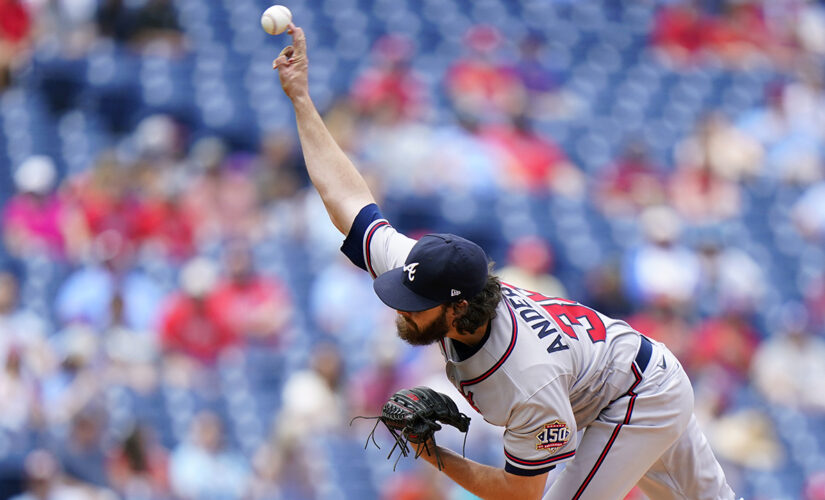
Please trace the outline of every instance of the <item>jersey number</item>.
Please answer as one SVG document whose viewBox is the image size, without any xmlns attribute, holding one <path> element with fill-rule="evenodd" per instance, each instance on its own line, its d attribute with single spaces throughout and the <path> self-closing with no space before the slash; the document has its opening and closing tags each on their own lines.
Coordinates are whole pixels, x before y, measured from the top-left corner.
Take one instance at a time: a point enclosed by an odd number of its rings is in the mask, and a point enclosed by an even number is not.
<svg viewBox="0 0 825 500">
<path fill-rule="evenodd" d="M 606 329 L 598 314 L 591 309 L 575 302 L 557 298 L 553 299 L 535 292 L 528 292 L 528 298 L 533 300 L 549 313 L 566 335 L 574 339 L 578 339 L 575 326 L 581 327 L 586 331 L 593 342 L 606 341 Z"/>
</svg>

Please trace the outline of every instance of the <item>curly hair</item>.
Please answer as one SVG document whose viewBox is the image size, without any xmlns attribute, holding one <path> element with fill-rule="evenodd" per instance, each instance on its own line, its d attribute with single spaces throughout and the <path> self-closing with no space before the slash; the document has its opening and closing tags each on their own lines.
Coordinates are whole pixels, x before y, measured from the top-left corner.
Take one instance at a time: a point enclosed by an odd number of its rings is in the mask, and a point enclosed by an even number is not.
<svg viewBox="0 0 825 500">
<path fill-rule="evenodd" d="M 498 277 L 490 273 L 488 276 L 484 289 L 476 295 L 467 301 L 468 305 L 463 313 L 458 318 L 454 320 L 454 325 L 457 331 L 468 334 L 474 332 L 481 326 L 496 317 L 495 310 L 502 298 L 501 287 L 501 283 Z M 451 306 L 455 308 L 458 303 L 452 303 Z M 492 270 L 492 262 L 489 269 Z"/>
</svg>

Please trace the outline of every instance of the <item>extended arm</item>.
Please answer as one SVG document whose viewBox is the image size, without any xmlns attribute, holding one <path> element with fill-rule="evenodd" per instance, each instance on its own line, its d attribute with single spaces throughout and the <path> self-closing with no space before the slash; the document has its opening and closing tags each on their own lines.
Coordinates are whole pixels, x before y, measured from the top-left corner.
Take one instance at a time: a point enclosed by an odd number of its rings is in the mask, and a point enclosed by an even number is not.
<svg viewBox="0 0 825 500">
<path fill-rule="evenodd" d="M 322 198 L 330 218 L 337 229 L 345 235 L 349 232 L 352 223 L 361 208 L 375 201 L 364 179 L 330 134 L 309 95 L 308 82 L 308 66 L 305 35 L 301 29 L 290 24 L 289 31 L 293 38 L 293 45 L 286 47 L 273 62 L 273 69 L 277 69 L 284 92 L 291 99 L 295 112 L 299 137 L 310 179 Z"/>
<path fill-rule="evenodd" d="M 468 491 L 485 500 L 498 499 L 503 499 L 507 500 L 515 498 L 528 500 L 541 498 L 543 494 L 548 472 L 533 476 L 522 476 L 509 473 L 502 469 L 480 464 L 455 453 L 448 449 L 442 447 L 438 447 L 444 473 Z M 422 457 L 436 467 L 436 454 L 424 452 Z M 430 441 L 428 446 L 432 449 L 434 444 Z"/>
</svg>

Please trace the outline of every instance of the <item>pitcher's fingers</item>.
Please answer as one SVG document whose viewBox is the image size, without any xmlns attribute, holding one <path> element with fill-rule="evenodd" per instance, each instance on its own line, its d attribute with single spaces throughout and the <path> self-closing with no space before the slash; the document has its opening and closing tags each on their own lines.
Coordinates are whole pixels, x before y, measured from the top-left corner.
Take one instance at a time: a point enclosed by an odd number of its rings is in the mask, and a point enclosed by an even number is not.
<svg viewBox="0 0 825 500">
<path fill-rule="evenodd" d="M 306 53 L 306 40 L 305 35 L 302 28 L 298 27 L 293 24 L 291 30 L 292 28 L 293 46 L 295 47 L 295 51 L 298 56 L 304 56 Z"/>
<path fill-rule="evenodd" d="M 273 66 L 272 64 L 273 69 L 277 69 L 278 67 L 287 65 L 288 60 L 286 56 L 282 55 L 281 55 L 274 59 L 273 62 Z"/>
<path fill-rule="evenodd" d="M 284 47 L 279 54 L 278 58 L 279 57 L 283 56 L 287 58 L 291 58 L 295 52 L 295 48 L 291 45 L 287 45 L 289 46 Z"/>
<path fill-rule="evenodd" d="M 273 62 L 273 70 L 280 66 L 285 65 L 295 52 L 292 46 L 287 46 L 282 50 Z"/>
</svg>

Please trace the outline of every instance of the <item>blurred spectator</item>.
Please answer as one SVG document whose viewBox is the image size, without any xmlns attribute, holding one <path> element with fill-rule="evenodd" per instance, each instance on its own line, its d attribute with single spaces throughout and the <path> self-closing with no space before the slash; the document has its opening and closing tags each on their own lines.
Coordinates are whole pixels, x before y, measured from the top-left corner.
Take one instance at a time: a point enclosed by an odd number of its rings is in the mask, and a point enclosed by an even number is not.
<svg viewBox="0 0 825 500">
<path fill-rule="evenodd" d="M 336 339 L 345 351 L 352 353 L 348 358 L 349 368 L 358 369 L 373 361 L 371 352 L 363 347 L 376 340 L 381 332 L 392 327 L 394 316 L 377 298 L 372 290 L 370 276 L 352 265 L 344 256 L 339 254 L 324 268 L 316 275 L 309 292 L 309 314 L 314 324 L 323 335 Z"/>
<path fill-rule="evenodd" d="M 677 146 L 677 168 L 670 180 L 669 191 L 671 203 L 686 220 L 695 224 L 710 224 L 737 216 L 741 210 L 741 197 L 740 188 L 735 181 L 742 177 L 742 169 L 758 165 L 758 158 L 748 158 L 746 153 L 742 160 L 728 158 L 748 151 L 749 142 L 736 140 L 744 137 L 732 132 L 726 119 L 721 114 L 711 114 L 699 124 L 696 133 Z"/>
<path fill-rule="evenodd" d="M 315 434 L 333 433 L 340 429 L 350 409 L 346 406 L 343 392 L 345 388 L 344 365 L 338 347 L 331 342 L 323 341 L 313 347 L 308 369 L 297 370 L 291 374 L 284 384 L 282 397 L 283 405 L 278 417 L 279 427 L 277 432 L 280 439 L 299 441 Z"/>
<path fill-rule="evenodd" d="M 719 235 L 705 235 L 697 246 L 701 269 L 697 299 L 697 309 L 704 313 L 715 314 L 725 311 L 737 312 L 745 314 L 753 313 L 761 304 L 767 289 L 766 279 L 762 268 L 746 253 L 738 248 L 724 245 Z"/>
<path fill-rule="evenodd" d="M 148 392 L 157 386 L 158 374 L 156 363 L 160 355 L 156 331 L 139 331 L 129 326 L 125 318 L 124 301 L 122 295 L 115 295 L 110 305 L 110 314 L 111 322 L 103 331 L 103 349 L 105 353 L 105 359 L 111 379 L 111 383 L 131 387 L 141 392 Z"/>
<path fill-rule="evenodd" d="M 54 190 L 57 179 L 56 166 L 51 158 L 46 156 L 30 156 L 14 172 L 13 178 L 17 192 L 6 204 L 3 211 L 3 239 L 10 254 L 21 257 L 40 255 L 58 259 L 76 256 L 82 248 L 85 235 L 84 227 L 79 213 L 62 195 Z"/>
<path fill-rule="evenodd" d="M 12 83 L 13 73 L 28 59 L 28 47 L 30 43 L 31 21 L 29 13 L 24 2 L 17 0 L 0 0 L 0 93 Z"/>
<path fill-rule="evenodd" d="M 430 183 L 447 194 L 466 193 L 489 196 L 499 190 L 500 165 L 506 160 L 500 150 L 479 136 L 479 123 L 476 117 L 457 111 L 454 123 L 434 127 L 427 146 L 427 155 L 418 168 L 426 172 Z"/>
<path fill-rule="evenodd" d="M 806 500 L 825 500 L 825 471 L 821 471 L 810 475 L 810 476 L 806 481 L 804 486 L 803 499 Z"/>
<path fill-rule="evenodd" d="M 702 15 L 695 2 L 680 2 L 673 5 L 660 8 L 656 15 L 655 22 L 651 36 L 651 40 L 654 46 L 662 50 L 667 57 L 677 63 L 682 64 L 688 64 L 702 48 L 704 41 L 703 33 L 710 21 Z"/>
<path fill-rule="evenodd" d="M 201 245 L 213 243 L 226 238 L 260 238 L 261 217 L 257 189 L 253 179 L 254 171 L 253 157 L 247 154 L 227 155 L 224 144 L 215 138 L 200 140 L 192 149 L 191 156 L 196 169 L 192 179 L 186 180 L 181 194 L 180 207 L 183 220 L 190 224 L 196 241 Z"/>
<path fill-rule="evenodd" d="M 178 361 L 192 360 L 207 364 L 213 363 L 224 349 L 237 343 L 238 339 L 229 325 L 225 324 L 216 308 L 217 304 L 209 301 L 209 295 L 214 289 L 218 278 L 216 266 L 204 257 L 198 257 L 187 262 L 180 274 L 180 290 L 166 299 L 160 321 L 161 343 L 165 352 L 175 358 L 184 357 Z"/>
<path fill-rule="evenodd" d="M 352 86 L 352 99 L 359 112 L 368 115 L 376 123 L 389 124 L 411 119 L 421 118 L 425 111 L 426 92 L 423 83 L 410 67 L 410 59 L 415 48 L 410 40 L 399 35 L 389 34 L 375 41 L 371 54 L 372 66 L 358 76 Z"/>
<path fill-rule="evenodd" d="M 249 466 L 242 456 L 230 447 L 226 441 L 224 424 L 215 413 L 204 411 L 194 416 L 188 438 L 174 449 L 170 457 L 169 476 L 173 492 L 177 498 L 188 500 L 227 500 L 241 498 L 248 492 L 251 472 Z"/>
<path fill-rule="evenodd" d="M 497 272 L 501 280 L 508 283 L 517 283 L 519 287 L 539 292 L 549 297 L 567 297 L 567 292 L 561 281 L 552 274 L 554 266 L 554 255 L 553 250 L 549 243 L 536 236 L 525 236 L 514 241 L 508 250 L 507 264 Z"/>
<path fill-rule="evenodd" d="M 588 274 L 585 280 L 585 291 L 587 298 L 583 302 L 591 305 L 593 309 L 603 313 L 610 317 L 622 319 L 627 317 L 632 311 L 634 306 L 625 293 L 625 287 L 622 281 L 622 272 L 619 262 L 609 261 L 603 264 Z"/>
<path fill-rule="evenodd" d="M 634 215 L 647 207 L 664 203 L 667 197 L 665 182 L 665 177 L 662 167 L 654 164 L 648 155 L 647 148 L 643 142 L 636 140 L 628 143 L 619 159 L 609 167 L 607 171 L 596 179 L 598 195 L 594 197 L 596 202 L 600 207 L 602 212 L 611 216 Z"/>
<path fill-rule="evenodd" d="M 66 496 L 59 483 L 59 463 L 48 451 L 37 449 L 31 451 L 26 457 L 24 465 L 25 483 L 25 492 L 19 495 L 12 497 L 12 500 L 57 500 Z"/>
<path fill-rule="evenodd" d="M 36 379 L 24 367 L 21 359 L 22 355 L 18 347 L 7 350 L 0 359 L 2 366 L 0 373 L 0 400 L 8 402 L 0 408 L 0 429 L 16 433 L 24 432 L 31 423 L 33 415 L 37 410 L 38 400 L 36 396 L 37 392 Z"/>
<path fill-rule="evenodd" d="M 763 413 L 751 408 L 746 408 L 722 414 L 712 421 L 701 422 L 703 429 L 713 444 L 714 452 L 719 458 L 727 463 L 734 464 L 756 471 L 775 470 L 782 466 L 786 459 L 781 443 L 778 438 L 774 422 Z M 766 498 L 758 495 L 753 498 Z"/>
<path fill-rule="evenodd" d="M 43 377 L 40 390 L 43 408 L 48 424 L 56 426 L 70 422 L 74 416 L 96 401 L 106 383 L 106 374 L 98 372 L 99 367 L 99 340 L 96 332 L 84 325 L 77 323 L 65 328 L 49 339 L 60 363 L 56 370 Z"/>
<path fill-rule="evenodd" d="M 180 49 L 183 41 L 177 21 L 177 15 L 171 3 L 167 0 L 148 0 L 139 4 L 122 0 L 103 0 L 98 6 L 96 17 L 99 33 L 103 36 L 121 43 L 128 43 L 139 49 L 149 50 L 167 55 Z"/>
<path fill-rule="evenodd" d="M 812 278 L 808 284 L 804 287 L 803 292 L 806 308 L 810 317 L 813 330 L 818 331 L 825 332 L 825 272 L 821 272 Z"/>
<path fill-rule="evenodd" d="M 651 37 L 652 42 L 668 60 L 680 65 L 699 63 L 716 59 L 732 66 L 739 67 L 763 63 L 775 50 L 776 40 L 765 22 L 761 4 L 757 2 L 714 2 L 721 8 L 721 12 L 715 14 L 701 8 L 702 3 L 696 1 L 676 2 L 661 8 L 657 13 Z"/>
<path fill-rule="evenodd" d="M 102 487 L 108 486 L 109 482 L 106 465 L 106 454 L 104 450 L 103 433 L 106 424 L 104 414 L 93 406 L 89 406 L 76 413 L 71 420 L 67 439 L 59 445 L 58 457 L 66 474 L 70 477 L 82 482 Z"/>
<path fill-rule="evenodd" d="M 293 500 L 314 500 L 319 498 L 320 485 L 316 475 L 318 467 L 315 452 L 307 442 L 309 436 L 285 436 L 281 434 L 283 424 L 275 417 L 270 435 L 266 441 L 255 453 L 252 461 L 255 474 L 250 497 L 255 500 L 269 500 L 283 498 Z"/>
<path fill-rule="evenodd" d="M 439 189 L 433 181 L 433 176 L 442 177 L 450 172 L 434 172 L 434 166 L 429 163 L 433 155 L 433 129 L 422 123 L 408 121 L 391 124 L 383 124 L 375 122 L 366 122 L 362 133 L 353 138 L 357 143 L 358 152 L 361 156 L 368 179 L 375 178 L 379 184 L 379 193 L 386 192 L 402 196 L 412 195 L 419 197 L 431 195 Z"/>
<path fill-rule="evenodd" d="M 293 306 L 289 290 L 284 282 L 276 276 L 263 276 L 254 266 L 252 251 L 249 242 L 241 240 L 232 240 L 224 248 L 224 268 L 227 275 L 215 285 L 215 289 L 209 294 L 207 308 L 214 311 L 215 321 L 229 329 L 231 337 L 282 346 L 287 342 L 288 328 L 294 314 Z"/>
<path fill-rule="evenodd" d="M 48 451 L 37 449 L 30 452 L 25 459 L 26 490 L 20 495 L 16 496 L 11 500 L 113 500 L 117 498 L 112 492 L 106 489 L 97 488 L 81 482 L 65 480 L 57 460 Z"/>
<path fill-rule="evenodd" d="M 169 167 L 172 170 L 164 170 L 152 160 L 135 165 L 136 196 L 132 222 L 133 236 L 143 250 L 149 250 L 153 253 L 179 263 L 191 256 L 194 250 L 194 221 L 181 205 L 179 179 L 169 178 L 178 174 L 178 165 Z"/>
<path fill-rule="evenodd" d="M 261 140 L 259 161 L 260 165 L 256 174 L 255 184 L 258 188 L 258 197 L 262 202 L 267 203 L 278 200 L 288 200 L 296 195 L 297 191 L 308 184 L 308 175 L 304 163 L 303 157 L 295 139 L 294 131 L 289 130 L 274 130 L 265 134 Z"/>
<path fill-rule="evenodd" d="M 647 208 L 640 218 L 645 240 L 640 246 L 627 253 L 623 273 L 623 281 L 629 297 L 635 302 L 645 305 L 660 303 L 672 303 L 678 306 L 688 304 L 693 298 L 699 284 L 700 264 L 696 254 L 689 248 L 679 243 L 682 223 L 678 215 L 672 210 L 664 206 Z"/>
<path fill-rule="evenodd" d="M 778 41 L 766 23 L 762 4 L 758 2 L 749 2 L 730 1 L 722 3 L 722 13 L 711 26 L 707 44 L 708 49 L 719 55 L 722 60 L 735 67 L 747 67 L 756 64 L 763 64 L 774 54 L 776 45 Z"/>
<path fill-rule="evenodd" d="M 753 357 L 760 340 L 759 335 L 746 317 L 733 311 L 729 311 L 717 317 L 711 317 L 700 323 L 687 341 L 687 352 L 681 359 L 686 369 L 692 376 L 696 398 L 696 414 L 706 419 L 715 418 L 727 410 L 738 392 L 747 384 Z"/>
<path fill-rule="evenodd" d="M 128 2 L 121 0 L 100 0 L 96 15 L 96 20 L 99 34 L 106 38 L 110 38 L 118 42 L 125 43 L 132 37 L 135 27 L 136 20 L 134 10 L 128 7 Z"/>
<path fill-rule="evenodd" d="M 825 356 L 825 340 L 814 332 L 808 316 L 803 307 L 798 304 L 791 303 L 784 306 L 773 335 L 760 345 L 754 357 L 751 374 L 754 384 L 770 403 L 819 412 L 825 412 L 825 363 L 821 363 Z"/>
<path fill-rule="evenodd" d="M 765 100 L 738 120 L 737 125 L 739 129 L 760 143 L 764 150 L 764 164 L 762 171 L 767 178 L 793 184 L 808 184 L 822 178 L 822 152 L 823 148 L 822 127 L 825 122 L 824 105 L 820 83 L 813 85 L 791 85 L 779 83 L 767 86 Z M 812 72 L 806 69 L 803 74 Z"/>
<path fill-rule="evenodd" d="M 825 55 L 825 8 L 821 3 L 813 2 L 806 2 L 796 6 L 795 17 L 788 24 L 787 28 L 792 31 L 792 36 L 801 48 L 807 53 L 820 57 Z"/>
<path fill-rule="evenodd" d="M 46 336 L 49 332 L 47 321 L 19 303 L 20 293 L 18 276 L 10 269 L 0 270 L 0 360 L 5 360 L 7 355 L 13 352 L 20 357 L 21 368 L 25 373 L 38 377 L 51 370 L 55 361 L 50 348 L 46 341 Z"/>
<path fill-rule="evenodd" d="M 569 160 L 563 150 L 549 138 L 536 132 L 530 119 L 525 114 L 515 114 L 510 116 L 510 121 L 503 125 L 491 125 L 481 129 L 480 138 L 499 150 L 503 158 L 500 174 L 500 182 L 505 189 L 538 193 L 548 192 L 574 198 L 581 196 L 584 190 L 584 176 Z"/>
<path fill-rule="evenodd" d="M 135 16 L 135 29 L 132 40 L 138 47 L 154 51 L 160 49 L 165 53 L 172 49 L 178 49 L 184 41 L 177 20 L 177 13 L 171 0 L 146 0 L 138 9 Z"/>
<path fill-rule="evenodd" d="M 825 181 L 821 181 L 807 188 L 791 207 L 791 218 L 797 230 L 812 243 L 819 243 L 825 241 Z"/>
<path fill-rule="evenodd" d="M 95 0 L 57 0 L 50 2 L 26 2 L 31 18 L 36 21 L 35 34 L 40 45 L 45 42 L 59 44 L 60 54 L 66 59 L 72 61 L 84 56 L 96 39 L 98 34 L 94 22 L 94 18 L 97 7 Z"/>
<path fill-rule="evenodd" d="M 167 498 L 169 493 L 168 462 L 167 452 L 154 440 L 152 430 L 140 425 L 135 425 L 125 438 L 108 458 L 107 468 L 113 489 L 125 500 L 135 500 Z"/>
<path fill-rule="evenodd" d="M 83 216 L 81 228 L 95 237 L 114 232 L 122 241 L 120 246 L 132 253 L 140 253 L 176 261 L 192 254 L 195 217 L 182 209 L 177 198 L 181 186 L 189 181 L 181 176 L 186 175 L 179 159 L 174 137 L 175 125 L 164 116 L 152 116 L 141 122 L 133 140 L 142 159 L 134 163 L 120 161 L 115 153 L 107 151 L 100 154 L 94 166 L 68 179 L 66 185 L 67 196 L 79 209 Z M 171 135 L 171 138 L 158 138 L 157 135 Z"/>
<path fill-rule="evenodd" d="M 158 319 L 164 292 L 159 284 L 134 264 L 134 248 L 119 232 L 108 230 L 96 236 L 91 248 L 91 259 L 84 265 L 69 275 L 58 289 L 55 304 L 56 315 L 63 324 L 78 322 L 87 323 L 99 331 L 111 326 L 116 319 L 111 316 L 114 302 L 120 301 L 119 319 L 125 326 L 140 332 L 153 331 Z"/>
<path fill-rule="evenodd" d="M 376 414 L 393 393 L 405 387 L 416 385 L 411 374 L 402 360 L 404 346 L 395 338 L 388 336 L 380 336 L 369 343 L 372 347 L 365 349 L 371 362 L 362 368 L 355 371 L 348 389 L 352 415 L 366 416 Z M 357 421 L 351 424 L 357 428 L 361 425 L 371 429 L 372 425 L 371 421 L 361 422 Z"/>
<path fill-rule="evenodd" d="M 751 180 L 761 173 L 764 153 L 762 145 L 755 139 L 736 128 L 722 112 L 711 112 L 702 118 L 694 133 L 676 146 L 676 163 L 680 166 L 706 166 L 716 176 L 735 182 Z"/>
<path fill-rule="evenodd" d="M 527 112 L 531 118 L 543 120 L 562 119 L 568 119 L 577 114 L 582 103 L 576 96 L 564 89 L 561 85 L 561 75 L 552 69 L 545 62 L 548 58 L 546 51 L 546 39 L 541 33 L 532 32 L 522 38 L 519 44 L 519 57 L 515 67 L 515 71 L 523 86 L 527 96 Z"/>
<path fill-rule="evenodd" d="M 411 471 L 398 473 L 393 476 L 382 486 L 380 494 L 380 500 L 447 500 L 450 498 L 441 486 L 440 476 L 434 473 L 434 469 L 426 468 L 416 468 Z"/>
<path fill-rule="evenodd" d="M 116 238 L 121 239 L 117 245 L 124 257 L 138 252 L 143 238 L 146 234 L 146 222 L 141 219 L 148 211 L 144 206 L 144 198 L 142 186 L 150 176 L 146 175 L 144 167 L 136 167 L 120 160 L 114 151 L 105 151 L 99 154 L 91 168 L 77 173 L 66 179 L 64 185 L 73 203 L 78 206 L 84 217 L 86 227 L 93 239 L 107 233 L 107 244 L 114 245 Z"/>
<path fill-rule="evenodd" d="M 459 111 L 486 121 L 504 116 L 525 113 L 527 105 L 525 88 L 519 76 L 512 65 L 508 66 L 500 62 L 498 54 L 502 40 L 501 35 L 495 27 L 487 25 L 472 26 L 466 33 L 463 40 L 468 54 L 454 63 L 448 69 L 445 82 L 448 95 L 454 107 Z"/>
<path fill-rule="evenodd" d="M 163 114 L 153 114 L 141 120 L 132 134 L 122 145 L 122 149 L 128 151 L 127 162 L 129 173 L 126 198 L 130 211 L 125 234 L 139 245 L 143 252 L 173 260 L 178 263 L 192 255 L 195 219 L 181 207 L 180 195 L 189 183 L 185 160 L 185 137 L 182 125 L 170 116 Z"/>
<path fill-rule="evenodd" d="M 625 319 L 629 325 L 649 338 L 665 343 L 678 359 L 688 358 L 692 343 L 691 326 L 686 317 L 684 309 L 666 301 L 661 301 L 648 305 Z"/>
<path fill-rule="evenodd" d="M 345 152 L 349 154 L 359 150 L 363 142 L 363 130 L 365 126 L 353 100 L 348 96 L 342 96 L 332 102 L 330 106 L 326 111 L 323 118 L 332 136 Z"/>
</svg>

